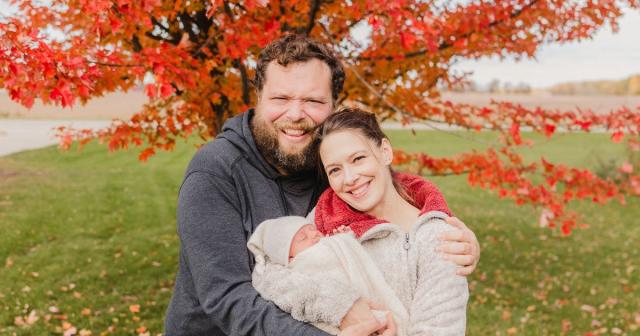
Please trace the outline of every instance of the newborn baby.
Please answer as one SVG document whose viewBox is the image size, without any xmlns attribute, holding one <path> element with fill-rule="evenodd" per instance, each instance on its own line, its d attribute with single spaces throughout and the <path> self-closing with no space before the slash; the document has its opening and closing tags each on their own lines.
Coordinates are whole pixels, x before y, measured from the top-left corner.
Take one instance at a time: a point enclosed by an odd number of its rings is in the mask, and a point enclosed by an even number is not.
<svg viewBox="0 0 640 336">
<path fill-rule="evenodd" d="M 406 324 L 408 320 L 408 312 L 385 280 L 381 272 L 367 253 L 351 233 L 346 233 L 325 237 L 305 217 L 289 216 L 265 221 L 259 225 L 249 240 L 248 247 L 255 257 L 256 263 L 253 273 L 253 285 L 263 297 L 274 302 L 283 310 L 289 313 L 293 311 L 304 311 L 309 302 L 286 297 L 288 289 L 280 287 L 278 283 L 261 283 L 262 274 L 269 271 L 268 264 L 276 264 L 284 266 L 292 271 L 291 276 L 301 273 L 318 281 L 330 281 L 355 291 L 362 297 L 381 304 L 391 311 L 397 328 L 397 335 L 401 336 L 406 334 Z M 327 320 L 308 321 L 324 331 L 335 335 L 339 333 L 338 325 L 327 324 Z M 334 306 L 320 307 L 320 316 L 329 316 L 336 313 Z M 378 320 L 385 321 L 385 311 L 373 311 Z M 305 281 L 298 286 L 309 286 Z"/>
</svg>

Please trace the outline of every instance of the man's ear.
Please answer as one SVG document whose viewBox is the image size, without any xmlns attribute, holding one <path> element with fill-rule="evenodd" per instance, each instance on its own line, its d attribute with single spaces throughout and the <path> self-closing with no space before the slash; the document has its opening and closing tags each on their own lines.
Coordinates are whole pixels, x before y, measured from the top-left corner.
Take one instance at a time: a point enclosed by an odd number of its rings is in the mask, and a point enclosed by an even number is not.
<svg viewBox="0 0 640 336">
<path fill-rule="evenodd" d="M 385 138 L 383 138 L 381 142 L 380 149 L 380 150 L 382 154 L 383 163 L 386 165 L 390 165 L 392 163 L 393 159 L 393 150 L 392 148 L 389 140 Z"/>
</svg>

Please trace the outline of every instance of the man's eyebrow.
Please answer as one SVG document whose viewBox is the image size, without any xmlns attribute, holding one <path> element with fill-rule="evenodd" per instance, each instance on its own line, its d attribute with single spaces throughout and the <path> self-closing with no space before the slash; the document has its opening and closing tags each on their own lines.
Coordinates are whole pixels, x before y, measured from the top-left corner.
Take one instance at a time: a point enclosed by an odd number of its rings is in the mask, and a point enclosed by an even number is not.
<svg viewBox="0 0 640 336">
<path fill-rule="evenodd" d="M 323 102 L 327 100 L 327 98 L 322 96 L 310 96 L 303 98 L 306 100 L 312 100 L 323 101 Z"/>
</svg>

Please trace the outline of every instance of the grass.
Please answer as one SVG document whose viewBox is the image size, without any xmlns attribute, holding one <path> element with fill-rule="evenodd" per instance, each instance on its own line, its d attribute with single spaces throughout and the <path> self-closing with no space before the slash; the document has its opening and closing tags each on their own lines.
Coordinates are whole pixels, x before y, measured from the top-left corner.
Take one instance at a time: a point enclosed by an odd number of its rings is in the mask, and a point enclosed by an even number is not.
<svg viewBox="0 0 640 336">
<path fill-rule="evenodd" d="M 0 323 L 0 335 L 39 335 L 60 333 L 73 327 L 80 333 L 127 335 L 148 332 L 153 335 L 161 333 L 164 314 L 171 294 L 177 267 L 178 239 L 175 230 L 175 210 L 177 193 L 184 169 L 195 150 L 192 145 L 182 144 L 172 153 L 161 153 L 145 164 L 136 161 L 136 151 L 108 153 L 103 146 L 89 145 L 82 151 L 60 152 L 54 147 L 20 153 L 0 159 Z M 640 333 L 640 264 L 640 226 L 636 224 L 640 214 L 640 200 L 631 198 L 626 206 L 615 204 L 596 206 L 586 203 L 576 205 L 589 227 L 566 237 L 536 226 L 537 212 L 530 207 L 518 207 L 485 191 L 467 187 L 464 176 L 431 179 L 441 188 L 454 212 L 474 229 L 483 247 L 481 265 L 470 278 L 471 298 L 468 308 L 468 335 L 509 335 L 610 334 L 633 335 Z M 554 161 L 594 168 L 598 159 L 622 158 L 623 148 L 613 144 L 603 135 L 580 135 L 566 134 L 542 143 L 524 151 L 526 158 L 533 159 L 542 154 Z M 485 145 L 433 132 L 420 132 L 414 137 L 409 132 L 389 131 L 393 144 L 409 151 L 421 150 L 437 156 L 450 155 Z M 494 135 L 482 133 L 474 136 L 491 142 Z"/>
</svg>

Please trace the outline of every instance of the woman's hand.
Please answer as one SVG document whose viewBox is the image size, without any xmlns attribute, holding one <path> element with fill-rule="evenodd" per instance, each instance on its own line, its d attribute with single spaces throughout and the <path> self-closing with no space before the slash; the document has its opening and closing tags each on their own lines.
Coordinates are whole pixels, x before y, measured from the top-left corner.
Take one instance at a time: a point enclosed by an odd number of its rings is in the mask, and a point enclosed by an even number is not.
<svg viewBox="0 0 640 336">
<path fill-rule="evenodd" d="M 350 327 L 361 324 L 365 322 L 378 321 L 373 314 L 372 311 L 376 305 L 369 300 L 362 298 L 358 298 L 354 303 L 350 309 L 347 313 L 343 318 L 339 326 L 340 330 L 346 330 Z"/>
<path fill-rule="evenodd" d="M 443 254 L 443 258 L 463 267 L 457 270 L 457 274 L 465 276 L 473 273 L 480 259 L 480 248 L 479 243 L 474 233 L 461 221 L 455 217 L 447 217 L 446 222 L 458 229 L 443 234 L 438 238 L 444 242 L 438 247 L 437 251 Z"/>
<path fill-rule="evenodd" d="M 339 332 L 338 336 L 367 336 L 371 335 L 392 336 L 396 335 L 397 331 L 391 312 L 387 312 L 387 319 L 384 323 L 380 323 L 377 319 L 360 322 L 356 324 L 350 326 Z"/>
</svg>

